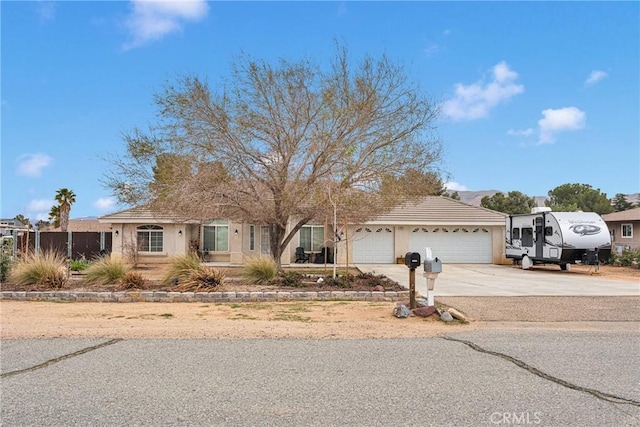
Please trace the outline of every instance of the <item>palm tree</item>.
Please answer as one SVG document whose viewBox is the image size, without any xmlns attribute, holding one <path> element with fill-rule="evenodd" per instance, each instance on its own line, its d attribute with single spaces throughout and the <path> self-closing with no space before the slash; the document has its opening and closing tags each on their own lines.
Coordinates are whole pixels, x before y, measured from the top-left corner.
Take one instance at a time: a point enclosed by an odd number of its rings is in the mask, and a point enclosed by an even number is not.
<svg viewBox="0 0 640 427">
<path fill-rule="evenodd" d="M 60 206 L 56 205 L 55 205 L 53 206 L 52 206 L 48 217 L 53 223 L 53 227 L 56 228 L 60 226 Z"/>
<path fill-rule="evenodd" d="M 69 218 L 71 206 L 75 201 L 76 196 L 73 191 L 66 188 L 60 188 L 56 194 L 55 199 L 59 204 L 59 214 L 61 231 L 66 232 L 68 228 Z"/>
</svg>

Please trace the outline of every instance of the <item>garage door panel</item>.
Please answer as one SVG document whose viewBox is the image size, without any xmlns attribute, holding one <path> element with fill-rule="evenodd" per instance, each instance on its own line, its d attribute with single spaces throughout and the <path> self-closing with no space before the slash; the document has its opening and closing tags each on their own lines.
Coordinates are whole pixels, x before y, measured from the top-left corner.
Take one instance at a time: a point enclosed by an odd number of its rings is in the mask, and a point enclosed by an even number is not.
<svg viewBox="0 0 640 427">
<path fill-rule="evenodd" d="M 356 229 L 354 240 L 354 263 L 394 263 L 394 239 L 392 229 L 388 227 L 364 227 Z"/>
<path fill-rule="evenodd" d="M 413 229 L 410 235 L 410 251 L 418 252 L 424 256 L 424 247 L 430 247 L 434 256 L 438 257 L 445 263 L 492 263 L 492 239 L 491 230 L 483 227 L 425 227 Z"/>
</svg>

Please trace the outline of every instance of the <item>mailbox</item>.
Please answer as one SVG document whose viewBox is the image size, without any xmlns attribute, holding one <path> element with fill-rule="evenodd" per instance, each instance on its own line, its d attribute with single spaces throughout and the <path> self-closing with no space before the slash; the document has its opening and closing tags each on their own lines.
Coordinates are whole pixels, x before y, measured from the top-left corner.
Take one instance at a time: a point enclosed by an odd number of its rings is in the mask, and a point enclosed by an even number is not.
<svg viewBox="0 0 640 427">
<path fill-rule="evenodd" d="M 421 257 L 420 253 L 416 252 L 407 252 L 405 256 L 405 265 L 411 269 L 415 269 L 420 266 L 421 261 Z"/>
<path fill-rule="evenodd" d="M 431 259 L 426 259 L 424 262 L 424 272 L 429 273 L 441 273 L 442 271 L 442 263 L 440 259 L 436 257 L 437 258 Z"/>
</svg>

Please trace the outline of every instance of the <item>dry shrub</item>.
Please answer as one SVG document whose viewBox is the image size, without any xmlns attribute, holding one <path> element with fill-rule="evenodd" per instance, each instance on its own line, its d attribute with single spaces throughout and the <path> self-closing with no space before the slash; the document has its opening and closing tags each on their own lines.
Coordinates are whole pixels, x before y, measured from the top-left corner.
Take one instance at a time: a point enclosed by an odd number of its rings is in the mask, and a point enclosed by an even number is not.
<svg viewBox="0 0 640 427">
<path fill-rule="evenodd" d="M 200 268 L 201 262 L 197 255 L 192 253 L 173 257 L 169 267 L 162 279 L 162 283 L 166 285 L 171 285 L 176 279 L 179 283 L 189 278 L 192 273 Z"/>
<path fill-rule="evenodd" d="M 120 291 L 134 289 L 147 289 L 147 282 L 145 278 L 138 272 L 128 271 L 122 278 L 116 288 L 116 291 Z"/>
<path fill-rule="evenodd" d="M 92 284 L 101 286 L 118 283 L 132 268 L 120 258 L 111 258 L 108 254 L 94 261 L 85 271 L 86 273 L 85 280 L 88 284 Z"/>
<path fill-rule="evenodd" d="M 242 275 L 246 282 L 253 284 L 269 284 L 276 276 L 278 272 L 276 263 L 272 257 L 267 255 L 260 255 L 248 258 L 244 266 L 243 274 Z"/>
<path fill-rule="evenodd" d="M 175 291 L 180 292 L 193 292 L 216 291 L 221 290 L 225 280 L 225 273 L 213 267 L 204 266 L 200 266 L 197 270 L 192 270 L 188 276 L 174 288 Z"/>
<path fill-rule="evenodd" d="M 43 287 L 47 289 L 61 289 L 68 281 L 68 277 L 66 259 L 62 254 L 56 251 L 45 251 L 37 253 L 30 252 L 15 263 L 10 272 L 8 278 L 10 282 L 25 286 L 35 285 Z"/>
</svg>

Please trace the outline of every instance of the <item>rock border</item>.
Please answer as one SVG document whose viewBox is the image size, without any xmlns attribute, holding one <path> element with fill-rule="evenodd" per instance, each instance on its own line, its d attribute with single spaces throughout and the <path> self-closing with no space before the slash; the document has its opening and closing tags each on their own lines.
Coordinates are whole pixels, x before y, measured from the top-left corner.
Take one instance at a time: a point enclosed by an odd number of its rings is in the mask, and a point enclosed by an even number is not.
<svg viewBox="0 0 640 427">
<path fill-rule="evenodd" d="M 409 291 L 268 291 L 252 292 L 248 291 L 228 292 L 186 292 L 152 291 L 98 292 L 49 291 L 0 291 L 0 301 L 64 301 L 87 302 L 164 302 L 265 302 L 288 301 L 330 301 L 335 300 L 362 301 L 382 301 L 389 302 L 406 300 L 409 296 Z"/>
</svg>

